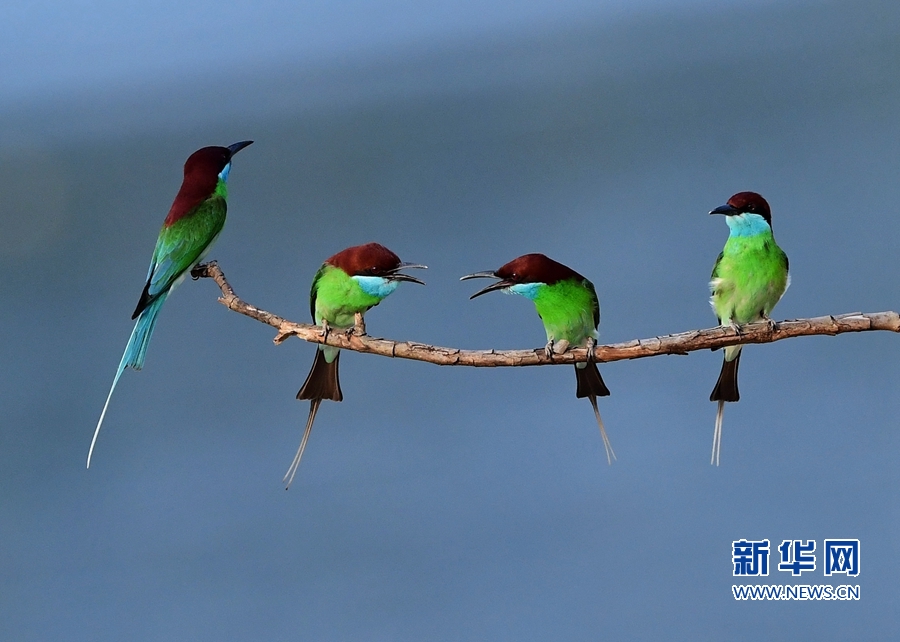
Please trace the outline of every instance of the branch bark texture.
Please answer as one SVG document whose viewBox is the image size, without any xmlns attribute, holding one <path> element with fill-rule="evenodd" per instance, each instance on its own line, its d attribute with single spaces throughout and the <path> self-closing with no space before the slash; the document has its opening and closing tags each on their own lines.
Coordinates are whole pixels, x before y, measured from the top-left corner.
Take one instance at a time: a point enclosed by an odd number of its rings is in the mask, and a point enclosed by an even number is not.
<svg viewBox="0 0 900 642">
<path fill-rule="evenodd" d="M 292 336 L 314 343 L 324 344 L 352 351 L 427 362 L 439 365 L 483 367 L 532 366 L 584 362 L 587 357 L 585 348 L 573 348 L 566 352 L 547 358 L 543 347 L 526 350 L 471 350 L 443 347 L 408 341 L 395 341 L 367 336 L 358 328 L 355 332 L 332 331 L 324 337 L 320 326 L 296 323 L 244 302 L 237 296 L 215 261 L 195 268 L 192 272 L 193 278 L 213 278 L 223 294 L 218 300 L 229 309 L 271 326 L 278 331 L 274 341 L 277 345 Z M 595 346 L 594 356 L 599 363 L 664 355 L 684 355 L 693 351 L 718 348 L 737 344 L 768 343 L 798 336 L 827 335 L 878 330 L 900 332 L 900 316 L 896 311 L 871 313 L 858 312 L 776 322 L 772 327 L 765 322 L 742 325 L 739 331 L 732 327 L 722 326 L 612 344 Z"/>
</svg>

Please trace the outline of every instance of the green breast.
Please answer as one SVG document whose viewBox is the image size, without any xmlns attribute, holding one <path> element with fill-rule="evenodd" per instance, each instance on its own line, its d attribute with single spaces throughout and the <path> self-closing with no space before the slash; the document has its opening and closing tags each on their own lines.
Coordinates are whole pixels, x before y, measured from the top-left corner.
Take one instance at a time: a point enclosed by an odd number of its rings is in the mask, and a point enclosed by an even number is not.
<svg viewBox="0 0 900 642">
<path fill-rule="evenodd" d="M 324 318 L 331 326 L 339 328 L 349 328 L 354 325 L 356 313 L 366 311 L 380 302 L 380 298 L 367 294 L 360 286 L 358 282 L 341 269 L 328 265 L 324 265 L 317 274 L 314 280 L 311 296 L 313 316 L 317 324 L 321 323 Z"/>
<path fill-rule="evenodd" d="M 545 286 L 539 289 L 534 299 L 535 306 L 543 322 L 548 339 L 553 341 L 566 340 L 572 345 L 581 345 L 590 337 L 597 338 L 596 326 L 599 322 L 599 305 L 593 285 L 588 280 L 580 281 L 568 280 Z"/>
<path fill-rule="evenodd" d="M 761 320 L 763 315 L 768 316 L 787 288 L 788 280 L 788 263 L 786 255 L 776 244 L 770 231 L 753 236 L 735 236 L 729 238 L 721 255 L 714 268 L 710 285 L 714 310 L 722 323 L 736 322 L 743 323 Z"/>
</svg>

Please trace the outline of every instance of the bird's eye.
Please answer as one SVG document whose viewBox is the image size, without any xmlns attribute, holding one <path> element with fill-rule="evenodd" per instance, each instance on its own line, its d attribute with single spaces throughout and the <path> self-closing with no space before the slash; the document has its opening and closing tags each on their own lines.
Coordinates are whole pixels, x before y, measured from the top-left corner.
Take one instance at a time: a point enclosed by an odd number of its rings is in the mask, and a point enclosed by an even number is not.
<svg viewBox="0 0 900 642">
<path fill-rule="evenodd" d="M 751 203 L 748 207 L 748 210 L 751 212 L 755 212 L 756 208 L 756 205 Z"/>
</svg>

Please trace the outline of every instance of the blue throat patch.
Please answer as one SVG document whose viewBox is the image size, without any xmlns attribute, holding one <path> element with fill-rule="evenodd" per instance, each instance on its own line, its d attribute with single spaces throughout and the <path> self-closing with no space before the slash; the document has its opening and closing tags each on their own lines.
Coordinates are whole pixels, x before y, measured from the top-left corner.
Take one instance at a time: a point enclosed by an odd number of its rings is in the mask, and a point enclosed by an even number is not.
<svg viewBox="0 0 900 642">
<path fill-rule="evenodd" d="M 226 165 L 218 175 L 219 179 L 223 181 L 223 182 L 227 182 L 228 176 L 230 172 L 231 166 L 231 162 L 228 162 Z"/>
<path fill-rule="evenodd" d="M 730 230 L 730 236 L 735 237 L 744 237 L 755 236 L 762 233 L 771 231 L 770 226 L 761 215 L 750 213 L 743 213 L 738 215 L 726 216 L 726 222 Z"/>
<path fill-rule="evenodd" d="M 537 282 L 533 283 L 517 284 L 504 289 L 505 293 L 515 294 L 523 296 L 533 301 L 535 300 L 540 289 L 546 284 Z"/>
<path fill-rule="evenodd" d="M 383 277 L 357 275 L 350 278 L 357 281 L 364 292 L 368 295 L 382 299 L 391 294 L 399 286 L 399 281 L 387 279 Z"/>
</svg>

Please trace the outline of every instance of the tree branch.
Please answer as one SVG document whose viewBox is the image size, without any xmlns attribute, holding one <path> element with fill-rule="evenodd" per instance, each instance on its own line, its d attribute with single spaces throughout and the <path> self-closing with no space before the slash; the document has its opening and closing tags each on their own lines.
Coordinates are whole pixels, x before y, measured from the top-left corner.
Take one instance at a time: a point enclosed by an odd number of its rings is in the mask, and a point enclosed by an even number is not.
<svg viewBox="0 0 900 642">
<path fill-rule="evenodd" d="M 322 329 L 317 325 L 295 323 L 246 303 L 236 295 L 215 261 L 192 269 L 192 278 L 212 278 L 222 291 L 219 301 L 229 309 L 272 326 L 278 331 L 274 341 L 278 345 L 291 336 L 307 341 L 359 352 L 428 362 L 433 364 L 482 367 L 531 366 L 584 362 L 587 356 L 585 348 L 574 348 L 562 354 L 554 354 L 551 359 L 545 355 L 544 347 L 528 350 L 464 350 L 411 342 L 401 342 L 367 336 L 363 325 L 350 332 L 333 331 L 323 338 Z M 599 363 L 672 354 L 684 355 L 693 351 L 718 348 L 737 344 L 768 343 L 798 336 L 827 335 L 878 330 L 900 332 L 900 314 L 892 311 L 872 313 L 859 312 L 777 322 L 771 327 L 766 321 L 740 326 L 739 332 L 732 327 L 724 326 L 594 347 L 594 357 Z"/>
</svg>

